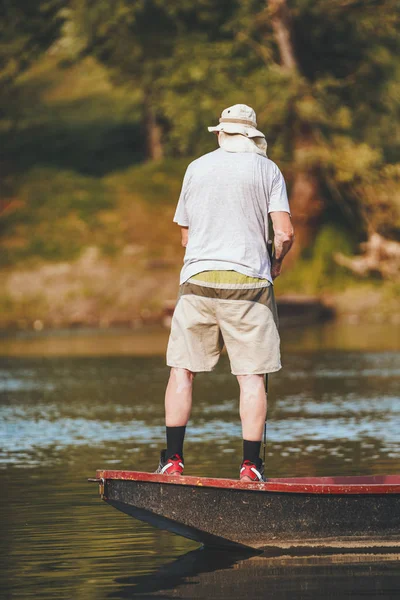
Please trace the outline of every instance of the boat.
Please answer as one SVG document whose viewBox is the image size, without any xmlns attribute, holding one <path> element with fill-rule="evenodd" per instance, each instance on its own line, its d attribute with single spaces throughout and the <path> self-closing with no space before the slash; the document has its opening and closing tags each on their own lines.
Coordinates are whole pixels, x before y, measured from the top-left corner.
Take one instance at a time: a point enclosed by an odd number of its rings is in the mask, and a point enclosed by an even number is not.
<svg viewBox="0 0 400 600">
<path fill-rule="evenodd" d="M 115 508 L 129 515 L 154 526 L 196 541 L 207 547 L 220 547 L 240 551 L 268 551 L 270 555 L 289 554 L 363 551 L 371 553 L 400 551 L 400 475 L 386 475 L 343 477 L 270 478 L 267 482 L 251 483 L 236 480 L 183 476 L 170 476 L 134 471 L 99 470 L 91 481 L 98 482 L 102 499 Z"/>
</svg>

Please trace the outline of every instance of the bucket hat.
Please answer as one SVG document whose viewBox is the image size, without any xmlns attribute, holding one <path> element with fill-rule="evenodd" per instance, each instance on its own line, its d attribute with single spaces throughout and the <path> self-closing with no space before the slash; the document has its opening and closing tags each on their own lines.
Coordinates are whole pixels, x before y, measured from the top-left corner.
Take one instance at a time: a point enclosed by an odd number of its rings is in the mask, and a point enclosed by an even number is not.
<svg viewBox="0 0 400 600">
<path fill-rule="evenodd" d="M 237 104 L 223 110 L 217 126 L 207 128 L 211 132 L 217 132 L 222 131 L 229 134 L 240 134 L 250 138 L 257 137 L 266 137 L 263 133 L 257 129 L 256 113 L 252 108 L 244 104 Z"/>
</svg>

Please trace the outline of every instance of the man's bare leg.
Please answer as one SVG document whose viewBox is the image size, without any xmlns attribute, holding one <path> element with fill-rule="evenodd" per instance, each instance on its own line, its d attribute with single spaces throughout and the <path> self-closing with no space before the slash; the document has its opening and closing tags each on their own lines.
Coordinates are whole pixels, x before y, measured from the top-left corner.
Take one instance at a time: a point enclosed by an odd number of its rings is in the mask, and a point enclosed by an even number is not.
<svg viewBox="0 0 400 600">
<path fill-rule="evenodd" d="M 242 425 L 243 440 L 252 443 L 258 443 L 260 448 L 263 434 L 267 408 L 267 401 L 264 375 L 260 374 L 254 375 L 243 375 L 237 376 L 240 388 L 240 414 Z M 258 444 L 253 444 L 256 448 Z M 250 479 L 244 478 L 245 481 Z"/>
<path fill-rule="evenodd" d="M 190 416 L 192 404 L 192 392 L 194 373 L 186 369 L 178 368 L 171 368 L 170 376 L 166 391 L 165 400 L 167 448 L 165 456 L 168 460 L 174 456 L 183 470 L 183 448 L 186 426 Z"/>
<path fill-rule="evenodd" d="M 192 404 L 192 393 L 194 373 L 186 369 L 172 367 L 165 395 L 165 404 L 166 426 L 171 427 L 186 426 L 190 416 Z"/>
</svg>

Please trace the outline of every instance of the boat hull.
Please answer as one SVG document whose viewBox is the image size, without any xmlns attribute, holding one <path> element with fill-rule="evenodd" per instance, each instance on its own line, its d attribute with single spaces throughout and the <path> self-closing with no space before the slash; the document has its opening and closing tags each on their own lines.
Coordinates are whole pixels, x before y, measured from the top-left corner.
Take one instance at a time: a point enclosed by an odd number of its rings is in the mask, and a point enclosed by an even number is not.
<svg viewBox="0 0 400 600">
<path fill-rule="evenodd" d="M 249 487 L 245 485 L 222 486 L 203 484 L 210 480 L 149 476 L 149 481 L 144 478 L 122 479 L 107 477 L 105 472 L 97 472 L 102 484 L 103 499 L 112 506 L 138 519 L 209 546 L 239 547 L 260 550 L 294 550 L 298 552 L 301 548 L 326 549 L 365 549 L 372 552 L 383 548 L 400 550 L 400 483 L 385 491 L 372 490 L 367 493 L 357 492 L 358 487 L 343 486 L 328 492 L 302 491 L 275 491 L 272 483 L 270 492 L 267 484 Z"/>
</svg>

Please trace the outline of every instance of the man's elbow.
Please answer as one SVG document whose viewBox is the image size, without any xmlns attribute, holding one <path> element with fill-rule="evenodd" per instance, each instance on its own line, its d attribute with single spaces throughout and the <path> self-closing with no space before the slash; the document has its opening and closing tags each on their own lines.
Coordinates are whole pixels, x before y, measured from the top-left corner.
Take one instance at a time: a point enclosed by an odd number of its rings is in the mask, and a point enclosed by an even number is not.
<svg viewBox="0 0 400 600">
<path fill-rule="evenodd" d="M 184 248 L 186 248 L 188 244 L 188 229 L 186 228 L 182 228 L 181 243 Z"/>
</svg>

